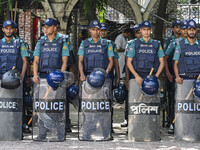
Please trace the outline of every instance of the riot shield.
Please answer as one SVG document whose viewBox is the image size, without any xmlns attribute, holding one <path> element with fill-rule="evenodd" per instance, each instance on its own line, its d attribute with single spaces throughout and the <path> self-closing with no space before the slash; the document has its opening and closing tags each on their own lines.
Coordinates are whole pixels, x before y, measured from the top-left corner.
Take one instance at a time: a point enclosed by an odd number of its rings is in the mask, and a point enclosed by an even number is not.
<svg viewBox="0 0 200 150">
<path fill-rule="evenodd" d="M 193 79 L 189 79 L 187 80 L 183 80 L 183 84 L 177 84 L 176 82 L 175 101 L 176 99 L 175 108 L 175 138 L 176 140 L 193 141 L 200 141 L 200 134 L 199 136 L 200 130 L 200 102 L 194 98 L 193 94 L 189 94 L 191 89 L 193 86 L 195 80 Z"/>
<path fill-rule="evenodd" d="M 131 141 L 156 141 L 160 140 L 160 98 L 159 96 L 160 92 L 155 96 L 152 97 L 148 96 L 142 94 L 142 92 L 141 88 L 137 84 L 135 79 L 131 79 L 130 81 L 129 79 L 129 85 L 128 106 L 129 110 L 128 119 L 128 139 Z"/>
<path fill-rule="evenodd" d="M 111 135 L 111 110 L 112 90 L 112 83 L 111 79 L 106 79 L 104 83 L 104 84 L 100 90 L 93 94 L 89 94 L 85 91 L 84 87 L 85 81 L 80 85 L 79 95 L 80 99 L 79 110 L 79 120 L 78 124 L 79 136 L 79 140 L 92 141 L 103 141 L 110 140 L 112 136 Z"/>
<path fill-rule="evenodd" d="M 65 119 L 66 112 L 65 114 L 66 87 L 58 87 L 58 89 L 54 91 L 52 89 L 48 84 L 46 80 L 47 79 L 40 79 L 40 84 L 35 84 L 34 87 L 34 94 L 33 109 L 32 136 L 33 140 L 38 141 L 64 141 L 65 139 L 65 126 L 66 118 Z"/>
<path fill-rule="evenodd" d="M 0 140 L 4 141 L 8 141 L 21 140 L 22 138 L 22 111 L 23 105 L 22 94 L 22 90 L 23 88 L 21 84 L 17 89 L 9 90 L 5 89 L 0 87 L 0 128 Z M 0 83 L 1 85 L 1 80 Z"/>
</svg>

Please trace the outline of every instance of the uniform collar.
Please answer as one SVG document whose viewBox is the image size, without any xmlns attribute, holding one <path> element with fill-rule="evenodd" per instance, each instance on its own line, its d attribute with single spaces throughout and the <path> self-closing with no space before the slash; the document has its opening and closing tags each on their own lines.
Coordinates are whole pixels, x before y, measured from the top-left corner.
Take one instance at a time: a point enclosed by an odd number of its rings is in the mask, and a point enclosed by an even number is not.
<svg viewBox="0 0 200 150">
<path fill-rule="evenodd" d="M 176 39 L 176 36 L 174 35 L 173 34 L 171 38 L 173 39 Z"/>
<path fill-rule="evenodd" d="M 196 38 L 193 44 L 193 45 L 196 44 L 198 45 L 199 43 L 197 39 L 198 38 Z M 186 37 L 185 42 L 185 44 L 191 45 Z"/>
<path fill-rule="evenodd" d="M 52 42 L 54 42 L 60 37 L 58 33 L 57 33 Z M 45 38 L 45 41 L 49 42 L 47 35 L 46 34 L 44 40 Z"/>
<path fill-rule="evenodd" d="M 94 42 L 93 40 L 91 36 L 88 40 L 89 42 L 94 43 Z M 101 41 L 102 40 L 101 36 L 98 41 L 97 42 L 97 43 Z"/>
<path fill-rule="evenodd" d="M 4 43 L 8 43 L 5 38 L 6 37 L 2 38 L 2 40 Z M 13 36 L 10 42 L 10 43 L 14 43 L 13 42 L 15 39 Z"/>
<path fill-rule="evenodd" d="M 144 41 L 145 40 L 141 37 L 139 40 L 144 43 L 149 43 L 153 41 L 153 39 L 151 37 L 150 40 L 148 42 Z"/>
</svg>

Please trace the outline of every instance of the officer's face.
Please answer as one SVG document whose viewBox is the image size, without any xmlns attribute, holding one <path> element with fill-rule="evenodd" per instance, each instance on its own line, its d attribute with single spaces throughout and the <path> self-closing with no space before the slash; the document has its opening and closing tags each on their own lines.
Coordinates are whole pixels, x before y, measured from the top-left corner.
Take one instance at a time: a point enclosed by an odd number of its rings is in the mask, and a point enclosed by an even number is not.
<svg viewBox="0 0 200 150">
<path fill-rule="evenodd" d="M 137 39 L 140 39 L 142 35 L 141 34 L 140 30 L 139 30 L 134 34 Z"/>
<path fill-rule="evenodd" d="M 145 28 L 141 28 L 140 30 L 142 37 L 147 37 L 145 38 L 150 37 L 152 30 L 152 29 L 148 27 L 143 27 Z"/>
<path fill-rule="evenodd" d="M 174 26 L 174 28 L 172 29 L 174 33 L 178 34 L 182 33 L 180 31 L 180 25 L 176 25 L 178 26 Z"/>
<path fill-rule="evenodd" d="M 196 31 L 196 29 L 192 27 L 193 28 L 189 28 L 188 31 L 188 37 L 191 38 L 195 38 L 196 36 L 197 29 Z"/>
<path fill-rule="evenodd" d="M 57 29 L 56 26 L 53 25 L 51 26 L 44 25 L 44 33 L 47 35 L 51 35 L 55 33 Z"/>
<path fill-rule="evenodd" d="M 100 29 L 96 27 L 89 29 L 89 31 L 91 35 L 91 37 L 96 38 L 100 37 Z"/>
<path fill-rule="evenodd" d="M 13 34 L 16 34 L 18 29 L 16 28 L 14 28 Z"/>
<path fill-rule="evenodd" d="M 11 26 L 7 26 L 4 28 L 2 28 L 2 30 L 4 33 L 6 37 L 12 37 L 13 31 L 14 33 L 14 28 Z"/>
<path fill-rule="evenodd" d="M 104 29 L 101 29 L 100 34 L 101 38 L 106 38 L 108 33 L 108 31 Z"/>
<path fill-rule="evenodd" d="M 187 37 L 188 29 L 186 27 L 185 29 L 181 29 L 181 33 L 182 37 L 186 37 L 185 38 Z"/>
</svg>

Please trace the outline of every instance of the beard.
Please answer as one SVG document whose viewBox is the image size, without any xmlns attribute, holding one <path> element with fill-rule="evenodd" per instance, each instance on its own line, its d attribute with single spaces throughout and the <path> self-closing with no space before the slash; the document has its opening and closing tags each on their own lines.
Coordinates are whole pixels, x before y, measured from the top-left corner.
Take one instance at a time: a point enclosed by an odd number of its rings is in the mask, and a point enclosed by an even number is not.
<svg viewBox="0 0 200 150">
<path fill-rule="evenodd" d="M 187 34 L 189 38 L 194 39 L 196 36 L 196 34 Z"/>
<path fill-rule="evenodd" d="M 12 34 L 10 35 L 3 34 L 8 38 L 11 38 L 12 36 Z"/>
</svg>

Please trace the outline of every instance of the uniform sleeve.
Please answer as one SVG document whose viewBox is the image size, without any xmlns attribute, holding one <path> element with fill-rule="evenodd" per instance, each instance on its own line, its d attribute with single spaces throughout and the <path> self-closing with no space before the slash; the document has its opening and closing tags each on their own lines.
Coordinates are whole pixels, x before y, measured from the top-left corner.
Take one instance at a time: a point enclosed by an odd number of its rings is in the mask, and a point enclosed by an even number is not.
<svg viewBox="0 0 200 150">
<path fill-rule="evenodd" d="M 170 56 L 173 51 L 175 47 L 175 42 L 174 41 L 170 42 L 170 43 L 166 51 L 165 52 L 166 55 L 169 56 Z"/>
<path fill-rule="evenodd" d="M 161 45 L 161 43 L 159 43 L 158 58 L 164 57 L 165 55 L 163 49 Z"/>
<path fill-rule="evenodd" d="M 181 52 L 181 48 L 179 43 L 178 43 L 175 49 L 174 56 L 173 55 L 173 60 L 179 61 Z"/>
<path fill-rule="evenodd" d="M 67 44 L 69 48 L 69 51 L 72 51 L 73 50 L 71 42 L 69 38 L 68 37 Z"/>
<path fill-rule="evenodd" d="M 36 45 L 34 51 L 33 56 L 37 56 L 40 57 L 40 40 L 39 40 Z"/>
<path fill-rule="evenodd" d="M 62 56 L 69 56 L 69 48 L 67 42 L 64 42 L 63 45 L 62 52 Z"/>
<path fill-rule="evenodd" d="M 168 47 L 170 42 L 169 43 L 169 39 L 165 39 L 165 40 L 164 44 L 163 49 L 165 53 Z"/>
<path fill-rule="evenodd" d="M 114 51 L 114 59 L 119 59 L 118 51 L 115 45 L 114 49 L 113 53 Z"/>
<path fill-rule="evenodd" d="M 121 43 L 122 39 L 121 41 L 119 35 L 115 40 L 116 45 L 117 49 L 120 49 L 122 47 Z"/>
<path fill-rule="evenodd" d="M 79 48 L 77 56 L 78 55 L 84 56 L 84 48 L 83 41 L 82 41 Z"/>
<path fill-rule="evenodd" d="M 125 50 L 126 52 L 125 56 L 132 58 L 134 58 L 135 54 L 135 44 L 133 43 L 129 44 L 128 43 Z"/>
<path fill-rule="evenodd" d="M 29 54 L 28 49 L 27 49 L 25 44 L 23 43 L 22 42 L 20 47 L 21 51 L 21 55 L 22 59 L 24 57 L 29 57 Z"/>
<path fill-rule="evenodd" d="M 113 47 L 111 43 L 108 43 L 108 47 L 107 51 L 108 57 L 114 57 Z"/>
</svg>

